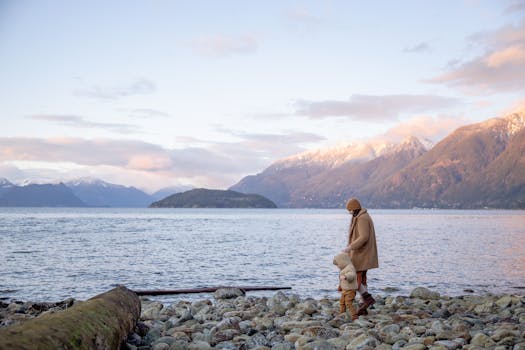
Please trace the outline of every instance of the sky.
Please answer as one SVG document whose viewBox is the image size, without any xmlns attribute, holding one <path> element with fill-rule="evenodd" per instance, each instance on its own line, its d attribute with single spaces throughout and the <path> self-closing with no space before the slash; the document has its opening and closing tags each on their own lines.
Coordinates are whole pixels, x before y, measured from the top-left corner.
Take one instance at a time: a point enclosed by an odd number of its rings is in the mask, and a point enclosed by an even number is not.
<svg viewBox="0 0 525 350">
<path fill-rule="evenodd" d="M 525 103 L 525 1 L 512 0 L 368 1 L 222 1 L 100 0 L 82 1 L 58 0 L 0 0 L 0 176 L 17 183 L 27 180 L 41 182 L 93 177 L 150 191 L 177 185 L 225 189 L 239 181 L 242 177 L 260 172 L 276 160 L 309 150 L 382 139 L 397 142 L 411 135 L 437 142 L 458 127 L 504 115 Z"/>
</svg>

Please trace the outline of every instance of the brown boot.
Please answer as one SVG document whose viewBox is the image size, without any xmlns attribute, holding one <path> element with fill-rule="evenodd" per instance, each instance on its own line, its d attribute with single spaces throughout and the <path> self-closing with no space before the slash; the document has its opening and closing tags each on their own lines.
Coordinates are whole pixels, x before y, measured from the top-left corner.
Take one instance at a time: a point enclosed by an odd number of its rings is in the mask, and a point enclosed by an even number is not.
<svg viewBox="0 0 525 350">
<path fill-rule="evenodd" d="M 363 315 L 368 314 L 367 309 L 369 307 L 374 304 L 375 304 L 376 301 L 375 300 L 368 292 L 366 292 L 362 294 L 363 299 L 363 303 L 359 306 L 357 313 L 357 315 Z"/>
</svg>

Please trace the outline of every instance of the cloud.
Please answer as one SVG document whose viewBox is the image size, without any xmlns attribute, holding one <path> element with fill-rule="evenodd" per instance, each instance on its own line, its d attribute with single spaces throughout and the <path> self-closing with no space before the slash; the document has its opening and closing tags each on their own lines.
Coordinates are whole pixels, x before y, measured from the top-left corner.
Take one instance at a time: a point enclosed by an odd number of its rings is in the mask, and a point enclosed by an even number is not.
<svg viewBox="0 0 525 350">
<path fill-rule="evenodd" d="M 478 95 L 505 92 L 521 91 L 525 89 L 525 47 L 525 21 L 522 21 L 518 26 L 506 26 L 491 32 L 478 33 L 468 38 L 472 44 L 479 45 L 484 48 L 484 53 L 470 60 L 449 65 L 448 71 L 425 81 L 428 82 L 458 87 L 472 94 Z"/>
<path fill-rule="evenodd" d="M 125 97 L 136 95 L 150 94 L 156 91 L 156 84 L 152 81 L 148 79 L 142 78 L 127 84 L 112 86 L 104 86 L 96 85 L 75 90 L 73 95 L 103 100 L 114 100 Z"/>
<path fill-rule="evenodd" d="M 253 53 L 258 49 L 259 43 L 259 39 L 254 35 L 245 35 L 236 37 L 219 34 L 214 35 L 202 36 L 193 40 L 190 45 L 198 53 L 204 56 L 211 57 L 223 57 L 238 54 L 249 54 Z"/>
<path fill-rule="evenodd" d="M 349 117 L 357 120 L 372 121 L 380 122 L 386 120 L 397 119 L 402 113 L 418 113 L 433 110 L 443 109 L 459 105 L 460 99 L 433 95 L 353 95 L 347 100 L 306 101 L 302 99 L 295 104 L 296 109 L 295 114 L 312 118 L 343 117 Z"/>
<path fill-rule="evenodd" d="M 40 115 L 34 115 L 26 117 L 33 120 L 53 122 L 65 126 L 77 128 L 94 128 L 103 129 L 119 133 L 124 134 L 134 133 L 139 131 L 137 126 L 129 124 L 109 123 L 102 123 L 89 121 L 82 117 L 73 115 L 51 115 L 44 114 Z"/>
<path fill-rule="evenodd" d="M 296 7 L 287 11 L 287 17 L 291 20 L 308 24 L 316 24 L 320 22 L 321 21 L 321 17 L 312 13 L 309 9 L 302 7 Z"/>
<path fill-rule="evenodd" d="M 403 48 L 403 52 L 408 53 L 428 53 L 432 51 L 430 45 L 424 41 L 413 46 Z"/>
<path fill-rule="evenodd" d="M 524 1 L 520 1 L 515 3 L 514 3 L 506 8 L 505 13 L 510 14 L 516 13 L 519 12 L 524 12 L 525 10 L 525 3 Z"/>
<path fill-rule="evenodd" d="M 525 61 L 525 45 L 514 45 L 506 48 L 502 50 L 491 53 L 486 59 L 486 65 L 491 68 L 496 68 L 507 65 L 519 65 Z"/>
<path fill-rule="evenodd" d="M 438 142 L 456 129 L 466 124 L 470 123 L 470 121 L 463 117 L 453 116 L 435 116 L 421 115 L 402 122 L 387 131 L 382 137 L 386 138 L 393 141 L 400 141 L 411 136 L 415 136 L 421 139 L 427 139 L 433 142 Z"/>
<path fill-rule="evenodd" d="M 103 167 L 118 169 L 119 173 L 149 174 L 142 180 L 139 174 L 137 182 L 143 181 L 146 186 L 146 178 L 152 177 L 168 179 L 185 179 L 186 183 L 191 183 L 202 186 L 230 186 L 244 176 L 261 170 L 276 159 L 303 151 L 302 144 L 321 139 L 314 134 L 289 132 L 284 134 L 246 134 L 238 133 L 239 140 L 235 142 L 222 142 L 202 141 L 204 146 L 175 149 L 169 149 L 153 144 L 135 140 L 64 138 L 46 138 L 0 137 L 0 163 L 19 162 L 33 162 L 53 164 L 68 163 L 93 169 Z"/>
<path fill-rule="evenodd" d="M 170 114 L 155 109 L 147 108 L 139 108 L 137 109 L 133 109 L 129 111 L 130 116 L 134 117 L 135 118 L 147 119 L 154 118 L 165 118 L 170 117 Z"/>
</svg>

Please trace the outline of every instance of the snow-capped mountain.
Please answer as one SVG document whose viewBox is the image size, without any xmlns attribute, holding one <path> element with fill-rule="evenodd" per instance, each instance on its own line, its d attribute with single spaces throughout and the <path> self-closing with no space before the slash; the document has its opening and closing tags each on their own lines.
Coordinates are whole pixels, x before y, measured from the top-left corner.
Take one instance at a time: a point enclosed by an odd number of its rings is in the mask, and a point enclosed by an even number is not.
<svg viewBox="0 0 525 350">
<path fill-rule="evenodd" d="M 6 187 L 12 187 L 13 185 L 10 181 L 5 178 L 0 178 L 0 186 L 1 188 Z"/>
<path fill-rule="evenodd" d="M 13 184 L 8 180 L 4 178 L 0 178 L 0 197 L 16 185 Z"/>
<path fill-rule="evenodd" d="M 393 143 L 383 142 L 374 142 L 372 143 L 351 143 L 338 145 L 338 146 L 325 149 L 317 149 L 312 151 L 308 151 L 276 161 L 272 166 L 277 170 L 288 167 L 303 166 L 320 166 L 328 168 L 334 168 L 346 162 L 361 162 L 373 159 L 388 151 L 395 146 Z"/>
<path fill-rule="evenodd" d="M 376 143 L 346 145 L 341 147 L 302 153 L 276 162 L 259 174 L 246 177 L 230 188 L 239 192 L 260 194 L 274 201 L 280 207 L 341 207 L 349 197 L 357 196 L 370 207 L 381 208 L 441 207 L 448 208 L 479 208 L 488 207 L 511 208 L 525 208 L 525 110 L 502 117 L 461 127 L 434 146 L 430 142 L 411 137 L 398 144 Z"/>
<path fill-rule="evenodd" d="M 409 137 L 399 143 L 376 141 L 360 144 L 353 143 L 337 147 L 303 153 L 277 161 L 260 174 L 243 178 L 240 182 L 230 188 L 233 190 L 246 193 L 257 193 L 269 198 L 280 206 L 289 207 L 330 207 L 339 206 L 342 199 L 350 191 L 357 186 L 361 178 L 378 174 L 384 174 L 387 170 L 394 171 L 404 166 L 414 158 L 427 151 L 425 147 L 416 137 Z M 373 161 L 382 158 L 381 162 Z"/>
<path fill-rule="evenodd" d="M 77 179 L 68 181 L 65 183 L 73 192 L 77 197 L 90 206 L 107 207 L 146 207 L 154 201 L 153 197 L 134 187 L 128 187 L 121 185 L 114 184 L 106 182 L 100 179 L 89 177 L 84 177 Z"/>
<path fill-rule="evenodd" d="M 70 188 L 66 187 L 63 183 L 55 184 L 33 184 L 35 183 L 22 186 L 13 185 L 0 196 L 0 206 L 31 207 L 84 207 L 87 205 L 72 193 Z"/>
</svg>

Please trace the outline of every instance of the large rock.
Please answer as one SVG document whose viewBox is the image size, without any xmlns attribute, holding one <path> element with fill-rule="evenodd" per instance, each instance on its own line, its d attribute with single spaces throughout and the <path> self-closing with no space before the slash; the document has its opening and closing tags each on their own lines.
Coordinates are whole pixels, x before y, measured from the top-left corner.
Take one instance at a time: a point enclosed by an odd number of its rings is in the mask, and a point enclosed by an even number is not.
<svg viewBox="0 0 525 350">
<path fill-rule="evenodd" d="M 85 301 L 63 311 L 45 314 L 17 325 L 0 329 L 0 349 L 38 349 L 43 350 L 50 349 L 119 349 L 133 329 L 140 315 L 141 305 L 138 296 L 127 288 L 121 286 Z"/>
</svg>

